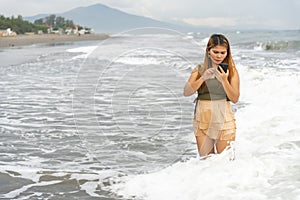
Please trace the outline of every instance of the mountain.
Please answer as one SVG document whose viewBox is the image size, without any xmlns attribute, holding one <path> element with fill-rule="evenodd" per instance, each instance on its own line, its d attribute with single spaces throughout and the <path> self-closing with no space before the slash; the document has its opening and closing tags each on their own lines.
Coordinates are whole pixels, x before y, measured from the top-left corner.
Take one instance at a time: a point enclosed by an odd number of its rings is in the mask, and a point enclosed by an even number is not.
<svg viewBox="0 0 300 200">
<path fill-rule="evenodd" d="M 93 28 L 94 31 L 99 33 L 108 32 L 120 32 L 125 31 L 130 29 L 146 27 L 158 27 L 174 29 L 181 30 L 185 27 L 177 25 L 160 21 L 145 17 L 129 14 L 124 12 L 107 6 L 102 4 L 96 4 L 86 7 L 79 7 L 63 13 L 53 13 L 57 16 L 61 16 L 67 18 L 65 19 L 73 20 L 73 22 L 82 26 Z M 27 20 L 33 22 L 37 19 L 45 17 L 51 14 L 40 14 L 35 16 L 27 17 L 23 18 Z"/>
</svg>

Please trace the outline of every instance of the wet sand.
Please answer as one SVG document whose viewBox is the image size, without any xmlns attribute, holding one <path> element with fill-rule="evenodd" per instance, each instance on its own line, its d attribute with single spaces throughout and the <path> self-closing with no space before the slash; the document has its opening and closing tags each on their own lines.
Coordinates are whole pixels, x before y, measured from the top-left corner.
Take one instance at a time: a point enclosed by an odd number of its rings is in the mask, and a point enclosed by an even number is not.
<svg viewBox="0 0 300 200">
<path fill-rule="evenodd" d="M 97 40 L 101 40 L 106 39 L 110 36 L 106 34 L 90 34 L 78 36 L 76 35 L 70 35 L 72 36 L 66 35 L 61 35 L 45 34 L 43 35 L 25 35 L 13 37 L 0 37 L 0 48 L 2 47 L 6 47 L 23 46 L 36 44 L 43 43 L 56 43 L 71 42 L 82 41 Z"/>
</svg>

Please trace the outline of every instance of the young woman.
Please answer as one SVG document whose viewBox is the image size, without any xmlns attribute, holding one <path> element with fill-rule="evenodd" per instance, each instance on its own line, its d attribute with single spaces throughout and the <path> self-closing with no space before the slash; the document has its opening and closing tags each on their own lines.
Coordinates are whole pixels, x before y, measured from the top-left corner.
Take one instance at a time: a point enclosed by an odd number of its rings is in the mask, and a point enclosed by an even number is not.
<svg viewBox="0 0 300 200">
<path fill-rule="evenodd" d="M 206 48 L 204 63 L 194 68 L 187 83 L 184 88 L 184 96 L 188 96 L 193 95 L 197 90 L 198 94 L 195 110 L 195 113 L 193 122 L 199 155 L 202 157 L 212 153 L 221 153 L 226 147 L 230 145 L 230 142 L 235 140 L 236 130 L 235 118 L 231 106 L 230 101 L 234 103 L 238 101 L 240 94 L 239 84 L 240 85 L 239 75 L 232 58 L 228 39 L 224 35 L 218 34 L 213 34 L 209 39 Z M 225 63 L 229 65 L 226 73 L 220 65 L 221 63 Z"/>
</svg>

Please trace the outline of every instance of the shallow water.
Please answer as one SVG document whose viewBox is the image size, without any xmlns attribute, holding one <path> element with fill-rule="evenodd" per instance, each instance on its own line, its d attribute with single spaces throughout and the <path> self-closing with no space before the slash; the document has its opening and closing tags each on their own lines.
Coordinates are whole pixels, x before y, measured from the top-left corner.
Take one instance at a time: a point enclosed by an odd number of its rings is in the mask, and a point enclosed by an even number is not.
<svg viewBox="0 0 300 200">
<path fill-rule="evenodd" d="M 148 34 L 138 35 L 133 31 L 109 39 L 99 43 L 92 42 L 74 43 L 57 46 L 38 45 L 27 47 L 2 49 L 0 56 L 2 62 L 0 74 L 0 166 L 0 198 L 7 199 L 143 199 L 147 200 L 170 199 L 190 200 L 223 198 L 230 199 L 298 199 L 300 195 L 300 175 L 299 171 L 300 151 L 299 123 L 300 95 L 298 88 L 300 84 L 299 72 L 300 59 L 299 32 L 231 32 L 227 34 L 232 44 L 232 51 L 241 79 L 241 95 L 239 103 L 232 106 L 237 120 L 237 140 L 234 145 L 236 157 L 235 161 L 229 161 L 231 151 L 202 160 L 198 158 L 192 129 L 193 106 L 194 97 L 182 97 L 182 89 L 193 67 L 203 59 L 205 43 L 209 34 L 203 33 L 180 34 L 169 30 L 160 30 L 161 34 Z"/>
</svg>

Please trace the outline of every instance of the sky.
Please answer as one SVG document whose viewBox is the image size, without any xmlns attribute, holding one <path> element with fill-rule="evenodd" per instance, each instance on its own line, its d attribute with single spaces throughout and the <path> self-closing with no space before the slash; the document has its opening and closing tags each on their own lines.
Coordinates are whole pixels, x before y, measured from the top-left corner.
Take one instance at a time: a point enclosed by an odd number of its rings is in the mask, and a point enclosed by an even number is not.
<svg viewBox="0 0 300 200">
<path fill-rule="evenodd" d="M 128 13 L 152 18 L 158 20 L 175 23 L 186 23 L 197 26 L 232 28 L 263 29 L 300 29 L 300 0 L 183 0 L 107 0 L 0 0 L 0 14 L 9 17 L 13 15 L 32 16 L 38 14 L 56 14 L 65 12 L 77 7 L 87 6 L 99 3 L 101 3 Z"/>
</svg>

